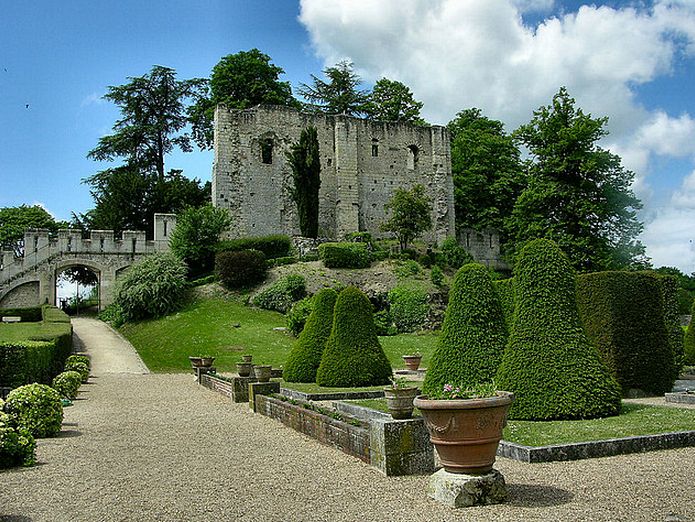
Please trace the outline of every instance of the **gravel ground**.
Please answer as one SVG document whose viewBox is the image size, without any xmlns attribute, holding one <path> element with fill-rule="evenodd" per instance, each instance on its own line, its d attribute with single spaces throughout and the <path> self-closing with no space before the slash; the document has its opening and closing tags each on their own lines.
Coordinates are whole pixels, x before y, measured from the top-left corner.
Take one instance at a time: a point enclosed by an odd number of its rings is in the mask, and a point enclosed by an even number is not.
<svg viewBox="0 0 695 522">
<path fill-rule="evenodd" d="M 452 510 L 426 497 L 427 476 L 385 477 L 360 461 L 318 443 L 279 424 L 196 384 L 192 374 L 169 375 L 109 372 L 95 364 L 90 382 L 83 386 L 74 407 L 66 408 L 63 430 L 58 438 L 39 440 L 36 467 L 0 472 L 0 522 L 197 521 L 471 521 L 695 521 L 695 448 L 672 450 L 565 463 L 527 464 L 500 458 L 496 465 L 506 478 L 511 497 L 508 504 Z M 90 354 L 102 349 L 99 344 L 85 346 Z"/>
</svg>

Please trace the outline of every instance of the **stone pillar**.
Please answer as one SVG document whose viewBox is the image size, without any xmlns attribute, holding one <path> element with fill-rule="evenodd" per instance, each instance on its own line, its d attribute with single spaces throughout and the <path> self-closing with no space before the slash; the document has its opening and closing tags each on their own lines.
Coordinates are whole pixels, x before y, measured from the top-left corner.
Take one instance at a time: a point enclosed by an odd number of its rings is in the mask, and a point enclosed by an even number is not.
<svg viewBox="0 0 695 522">
<path fill-rule="evenodd" d="M 358 131 L 355 123 L 347 116 L 337 116 L 335 127 L 336 201 L 336 237 L 340 240 L 349 234 L 359 232 L 359 182 L 357 164 L 357 147 Z"/>
<path fill-rule="evenodd" d="M 401 420 L 394 420 L 390 416 L 370 419 L 370 464 L 387 476 L 396 476 L 431 473 L 434 468 L 434 450 L 423 418 L 419 417 Z"/>
<path fill-rule="evenodd" d="M 451 168 L 450 138 L 448 130 L 444 127 L 431 127 L 432 147 L 432 168 L 434 175 L 435 196 L 432 202 L 433 208 L 433 234 L 437 245 L 441 246 L 446 237 L 455 237 L 454 183 Z"/>
<path fill-rule="evenodd" d="M 253 382 L 248 384 L 248 394 L 249 406 L 252 411 L 256 412 L 256 408 L 255 395 L 269 395 L 280 392 L 280 383 L 276 381 L 271 381 L 269 382 Z"/>
</svg>

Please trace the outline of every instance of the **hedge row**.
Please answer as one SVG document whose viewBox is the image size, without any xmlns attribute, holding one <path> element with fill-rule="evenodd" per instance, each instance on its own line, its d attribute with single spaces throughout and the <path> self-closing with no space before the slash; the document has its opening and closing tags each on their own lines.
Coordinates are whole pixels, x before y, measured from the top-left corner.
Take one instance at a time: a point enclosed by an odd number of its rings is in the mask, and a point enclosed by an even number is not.
<svg viewBox="0 0 695 522">
<path fill-rule="evenodd" d="M 266 255 L 262 252 L 258 250 L 241 250 L 239 251 L 228 251 L 217 253 L 215 260 L 215 274 L 218 281 L 227 288 L 232 289 L 249 286 L 253 285 L 260 282 L 265 278 L 267 266 L 266 261 Z"/>
<path fill-rule="evenodd" d="M 56 375 L 62 370 L 64 362 L 72 350 L 72 330 L 69 317 L 65 313 L 54 307 L 44 305 L 41 309 L 46 329 L 46 335 L 36 335 L 30 340 L 18 342 L 8 342 L 0 343 L 0 386 L 15 388 L 22 385 L 35 382 L 49 384 Z"/>
<path fill-rule="evenodd" d="M 292 247 L 292 242 L 289 237 L 282 235 L 269 235 L 269 236 L 250 238 L 243 238 L 225 241 L 218 243 L 217 252 L 239 251 L 246 250 L 255 250 L 263 252 L 267 259 L 271 259 L 288 257 Z"/>
<path fill-rule="evenodd" d="M 367 245 L 363 243 L 356 243 L 341 242 L 337 243 L 324 243 L 318 246 L 319 256 L 327 268 L 366 268 L 370 266 L 371 262 L 371 257 Z"/>
<path fill-rule="evenodd" d="M 37 307 L 19 308 L 12 308 L 0 309 L 0 318 L 8 316 L 16 317 L 20 317 L 22 322 L 40 322 L 42 319 L 42 306 L 35 306 Z"/>
</svg>

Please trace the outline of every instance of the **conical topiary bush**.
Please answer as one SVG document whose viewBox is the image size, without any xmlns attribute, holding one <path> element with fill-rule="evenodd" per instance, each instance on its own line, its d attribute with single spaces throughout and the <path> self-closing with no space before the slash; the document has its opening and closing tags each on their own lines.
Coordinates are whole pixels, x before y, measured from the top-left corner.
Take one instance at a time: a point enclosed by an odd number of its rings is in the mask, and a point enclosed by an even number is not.
<svg viewBox="0 0 695 522">
<path fill-rule="evenodd" d="M 300 335 L 298 340 L 288 357 L 283 372 L 283 379 L 288 382 L 316 382 L 316 375 L 327 340 L 331 332 L 333 321 L 333 311 L 338 294 L 333 289 L 322 289 L 313 297 L 313 309 L 307 320 L 304 328 Z"/>
<path fill-rule="evenodd" d="M 498 388 L 515 393 L 516 399 L 508 416 L 513 419 L 550 420 L 594 418 L 619 414 L 621 399 L 620 389 L 584 332 L 577 309 L 576 296 L 576 275 L 567 258 L 552 240 L 538 239 L 531 242 L 521 251 L 515 269 L 516 300 L 515 319 L 497 377 Z"/>
<path fill-rule="evenodd" d="M 335 387 L 339 386 L 356 387 L 386 384 L 392 376 L 391 366 L 378 340 L 374 323 L 372 306 L 369 300 L 361 291 L 354 287 L 348 287 L 339 294 L 334 309 L 332 330 L 323 353 L 316 377 L 316 381 L 318 385 Z"/>
<path fill-rule="evenodd" d="M 687 328 L 684 337 L 684 356 L 683 361 L 685 365 L 691 366 L 695 365 L 695 300 L 692 305 L 690 313 L 693 318 Z"/>
<path fill-rule="evenodd" d="M 508 334 L 500 301 L 488 270 L 480 264 L 472 263 L 464 266 L 457 271 L 449 296 L 449 302 L 437 347 L 427 371 L 422 391 L 427 394 L 441 390 L 446 383 L 462 385 L 472 388 L 476 383 L 493 381 L 503 355 Z"/>
</svg>

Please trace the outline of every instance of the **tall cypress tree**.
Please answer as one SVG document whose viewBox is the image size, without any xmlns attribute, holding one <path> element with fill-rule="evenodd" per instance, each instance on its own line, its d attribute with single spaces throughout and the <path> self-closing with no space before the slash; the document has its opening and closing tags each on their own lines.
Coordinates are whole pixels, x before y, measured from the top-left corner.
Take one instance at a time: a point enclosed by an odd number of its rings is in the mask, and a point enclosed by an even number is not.
<svg viewBox="0 0 695 522">
<path fill-rule="evenodd" d="M 315 239 L 318 235 L 319 195 L 320 183 L 320 166 L 319 147 L 316 127 L 308 127 L 302 131 L 299 142 L 293 145 L 290 151 L 286 153 L 289 162 L 292 169 L 294 184 L 290 194 L 293 200 L 297 205 L 301 235 Z"/>
</svg>

